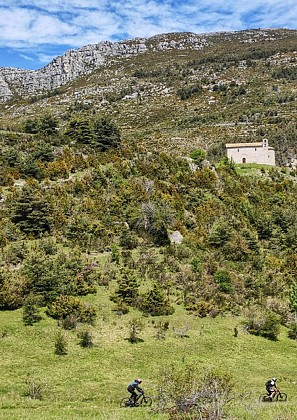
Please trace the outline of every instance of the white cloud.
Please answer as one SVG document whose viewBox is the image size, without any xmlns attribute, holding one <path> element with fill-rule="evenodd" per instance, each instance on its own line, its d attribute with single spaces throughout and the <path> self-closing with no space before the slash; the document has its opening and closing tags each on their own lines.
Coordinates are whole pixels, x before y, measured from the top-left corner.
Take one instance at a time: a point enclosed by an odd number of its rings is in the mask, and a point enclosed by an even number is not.
<svg viewBox="0 0 297 420">
<path fill-rule="evenodd" d="M 180 31 L 189 31 L 198 33 L 227 30 L 237 30 L 261 27 L 281 27 L 296 28 L 297 4 L 296 0 L 187 0 L 180 1 L 170 0 L 51 0 L 0 0 L 0 48 L 18 48 L 28 53 L 30 51 L 47 56 L 59 46 L 67 48 L 75 48 L 104 40 L 114 40 L 118 38 L 148 37 L 160 33 Z"/>
</svg>

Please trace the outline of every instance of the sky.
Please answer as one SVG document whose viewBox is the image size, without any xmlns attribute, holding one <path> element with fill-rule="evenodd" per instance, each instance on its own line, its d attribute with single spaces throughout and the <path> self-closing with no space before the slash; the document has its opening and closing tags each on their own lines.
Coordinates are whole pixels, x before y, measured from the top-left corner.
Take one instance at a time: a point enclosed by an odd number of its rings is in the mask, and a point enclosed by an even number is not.
<svg viewBox="0 0 297 420">
<path fill-rule="evenodd" d="M 101 41 L 110 41 L 115 42 L 139 37 L 144 38 L 163 33 L 190 31 L 198 34 L 221 31 L 234 31 L 259 28 L 280 28 L 297 29 L 297 0 L 134 0 L 0 0 L 0 67 L 15 67 L 32 70 L 42 68 L 58 55 L 63 55 L 68 49 L 76 49 L 85 45 L 97 43 Z"/>
</svg>

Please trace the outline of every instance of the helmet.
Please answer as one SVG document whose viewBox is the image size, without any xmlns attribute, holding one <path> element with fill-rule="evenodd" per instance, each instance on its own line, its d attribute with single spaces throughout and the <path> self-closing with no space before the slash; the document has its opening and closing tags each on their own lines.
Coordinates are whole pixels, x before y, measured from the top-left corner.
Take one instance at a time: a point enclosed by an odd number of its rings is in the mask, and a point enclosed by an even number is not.
<svg viewBox="0 0 297 420">
<path fill-rule="evenodd" d="M 134 380 L 136 381 L 135 382 L 141 383 L 142 381 L 142 379 L 138 378 Z"/>
<path fill-rule="evenodd" d="M 273 376 L 272 381 L 276 382 L 274 381 L 278 380 L 274 377 Z"/>
</svg>

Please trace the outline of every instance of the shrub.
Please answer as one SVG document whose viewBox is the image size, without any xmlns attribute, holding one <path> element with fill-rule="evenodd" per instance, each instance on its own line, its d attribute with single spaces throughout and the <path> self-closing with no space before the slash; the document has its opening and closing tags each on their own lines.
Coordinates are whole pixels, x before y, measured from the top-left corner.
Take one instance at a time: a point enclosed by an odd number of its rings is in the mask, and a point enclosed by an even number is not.
<svg viewBox="0 0 297 420">
<path fill-rule="evenodd" d="M 60 319 L 64 320 L 70 317 L 76 317 L 77 322 L 88 323 L 92 324 L 95 320 L 96 314 L 95 308 L 76 297 L 72 296 L 68 296 L 60 295 L 57 299 L 48 306 L 47 305 L 46 314 L 55 319 Z"/>
<path fill-rule="evenodd" d="M 129 311 L 129 307 L 124 301 L 120 300 L 117 303 L 115 308 L 114 309 L 115 312 L 121 315 L 127 314 Z"/>
<path fill-rule="evenodd" d="M 58 325 L 62 327 L 63 329 L 68 330 L 74 329 L 78 327 L 77 326 L 78 321 L 76 316 L 66 316 L 66 317 L 58 321 Z"/>
<path fill-rule="evenodd" d="M 247 318 L 244 323 L 248 332 L 251 334 L 264 337 L 273 340 L 277 340 L 277 336 L 279 335 L 280 331 L 280 320 L 279 316 L 272 312 L 265 311 L 259 308 L 250 308 L 247 314 Z"/>
<path fill-rule="evenodd" d="M 169 321 L 164 321 L 160 320 L 156 325 L 155 327 L 156 329 L 156 338 L 159 340 L 164 340 L 165 338 L 166 331 L 169 329 Z"/>
<path fill-rule="evenodd" d="M 142 332 L 144 328 L 144 324 L 142 319 L 138 318 L 134 318 L 129 321 L 129 330 L 130 334 L 129 335 L 129 339 L 128 339 L 130 343 L 136 343 L 142 340 L 138 337 L 141 332 Z"/>
<path fill-rule="evenodd" d="M 5 261 L 9 264 L 16 265 L 22 262 L 26 256 L 27 251 L 27 246 L 25 242 L 17 242 L 8 246 L 5 250 L 4 257 L 5 255 Z"/>
<path fill-rule="evenodd" d="M 231 278 L 230 273 L 224 270 L 217 270 L 214 274 L 214 279 L 217 284 L 218 284 L 219 288 L 219 290 L 225 293 L 231 293 L 235 290 L 234 289 L 231 283 Z"/>
<path fill-rule="evenodd" d="M 199 149 L 192 151 L 190 154 L 190 156 L 199 167 L 206 158 L 207 154 L 204 150 L 200 149 Z"/>
<path fill-rule="evenodd" d="M 66 338 L 62 331 L 59 331 L 56 336 L 55 339 L 55 353 L 58 355 L 66 355 L 68 352 L 67 347 L 67 343 Z"/>
<path fill-rule="evenodd" d="M 28 292 L 28 279 L 19 272 L 16 269 L 13 275 L 3 275 L 3 278 L 0 272 L 0 309 L 8 310 L 12 310 L 20 308 L 23 304 L 26 296 Z"/>
<path fill-rule="evenodd" d="M 28 378 L 26 381 L 27 389 L 25 393 L 25 395 L 32 399 L 36 399 L 41 400 L 43 395 L 45 385 L 44 384 L 39 378 Z"/>
<path fill-rule="evenodd" d="M 89 329 L 84 329 L 78 333 L 78 337 L 79 337 L 80 341 L 79 343 L 81 347 L 88 348 L 92 347 L 93 345 L 93 339 L 92 334 Z"/>
<path fill-rule="evenodd" d="M 129 230 L 125 230 L 121 233 L 120 238 L 120 246 L 128 250 L 131 250 L 137 247 L 138 243 L 138 238 L 135 232 Z"/>
<path fill-rule="evenodd" d="M 202 268 L 202 264 L 200 258 L 196 257 L 193 257 L 191 261 L 191 265 L 193 272 L 197 273 L 201 273 Z"/>
<path fill-rule="evenodd" d="M 162 368 L 159 374 L 158 394 L 157 398 L 159 411 L 163 413 L 169 412 L 170 418 L 179 419 L 218 419 L 225 418 L 227 404 L 233 399 L 233 392 L 234 384 L 232 378 L 228 373 L 212 370 L 200 372 L 195 365 L 190 364 L 182 365 L 183 366 L 173 365 Z"/>
<path fill-rule="evenodd" d="M 187 303 L 186 309 L 190 311 L 193 311 L 198 317 L 203 318 L 207 316 L 215 309 L 213 304 L 210 302 L 203 300 L 200 300 L 192 302 L 188 304 Z"/>
<path fill-rule="evenodd" d="M 141 304 L 141 308 L 143 312 L 147 313 L 153 316 L 168 315 L 172 314 L 174 312 L 174 308 L 170 304 L 168 297 L 164 293 L 157 284 L 154 284 L 153 289 L 148 292 L 144 295 L 143 294 L 143 299 Z"/>
<path fill-rule="evenodd" d="M 297 313 L 297 284 L 295 281 L 291 287 L 290 294 L 289 299 L 290 297 L 290 307 L 291 311 Z"/>
<path fill-rule="evenodd" d="M 266 302 L 266 308 L 271 312 L 273 312 L 280 316 L 280 322 L 285 325 L 289 321 L 292 314 L 290 312 L 290 306 L 288 301 L 284 299 L 274 298 L 268 298 Z"/>
</svg>

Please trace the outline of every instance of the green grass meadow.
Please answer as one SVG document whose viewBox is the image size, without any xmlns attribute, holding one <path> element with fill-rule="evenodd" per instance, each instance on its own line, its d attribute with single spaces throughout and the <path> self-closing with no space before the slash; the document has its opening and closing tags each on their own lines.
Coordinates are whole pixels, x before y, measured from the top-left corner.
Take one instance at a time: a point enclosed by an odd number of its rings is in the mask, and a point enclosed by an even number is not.
<svg viewBox="0 0 297 420">
<path fill-rule="evenodd" d="M 146 327 L 140 335 L 141 341 L 133 345 L 127 340 L 129 336 L 128 321 L 133 317 L 141 317 L 140 313 L 131 311 L 127 315 L 119 316 L 112 311 L 113 305 L 109 300 L 108 293 L 104 288 L 100 288 L 97 295 L 87 299 L 97 306 L 97 323 L 91 328 L 94 342 L 93 348 L 81 348 L 76 331 L 65 331 L 68 347 L 68 355 L 61 356 L 55 355 L 55 336 L 60 329 L 55 321 L 44 316 L 41 322 L 33 326 L 23 326 L 21 310 L 0 312 L 1 378 L 0 392 L 1 398 L 0 419 L 112 419 L 167 419 L 166 415 L 153 412 L 148 408 L 119 408 L 119 400 L 127 394 L 126 385 L 136 377 L 142 377 L 145 391 L 154 398 L 157 394 L 157 386 L 160 369 L 170 363 L 184 364 L 193 363 L 202 369 L 214 367 L 232 374 L 236 384 L 235 391 L 236 397 L 228 412 L 228 419 L 296 419 L 297 407 L 296 391 L 297 387 L 296 365 L 297 342 L 288 339 L 285 327 L 276 342 L 247 334 L 241 326 L 240 319 L 236 317 L 198 318 L 184 312 L 181 307 L 177 307 L 173 315 L 166 317 L 171 324 L 164 340 L 157 340 L 155 324 L 159 317 L 142 317 Z M 265 392 L 264 384 L 271 375 L 279 378 L 279 387 L 288 394 L 288 402 L 266 404 L 258 402 L 259 394 Z M 42 400 L 32 400 L 26 395 L 28 379 L 42 384 Z M 175 332 L 187 328 L 187 336 L 182 337 Z M 239 334 L 234 338 L 234 327 L 238 328 Z"/>
</svg>

